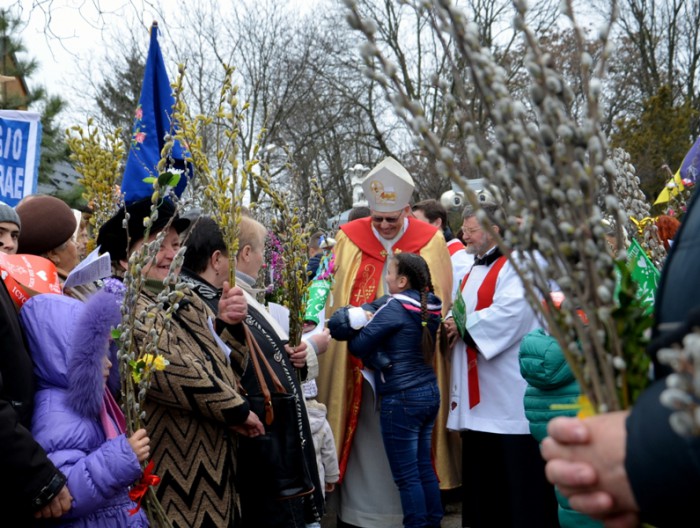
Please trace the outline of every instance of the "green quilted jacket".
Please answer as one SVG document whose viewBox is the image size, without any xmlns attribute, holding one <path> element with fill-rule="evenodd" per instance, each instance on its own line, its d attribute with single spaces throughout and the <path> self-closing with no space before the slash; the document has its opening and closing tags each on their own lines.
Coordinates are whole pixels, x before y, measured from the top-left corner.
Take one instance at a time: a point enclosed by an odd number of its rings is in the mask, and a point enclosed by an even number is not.
<svg viewBox="0 0 700 528">
<path fill-rule="evenodd" d="M 576 416 L 577 408 L 553 410 L 552 406 L 558 404 L 575 405 L 580 394 L 579 386 L 555 338 L 547 334 L 541 329 L 537 329 L 525 335 L 521 342 L 519 358 L 521 374 L 528 384 L 524 398 L 525 414 L 529 422 L 531 434 L 540 442 L 547 436 L 546 428 L 548 421 L 557 416 Z M 601 523 L 570 508 L 567 499 L 556 491 L 559 504 L 558 516 L 561 528 L 602 527 Z"/>
</svg>

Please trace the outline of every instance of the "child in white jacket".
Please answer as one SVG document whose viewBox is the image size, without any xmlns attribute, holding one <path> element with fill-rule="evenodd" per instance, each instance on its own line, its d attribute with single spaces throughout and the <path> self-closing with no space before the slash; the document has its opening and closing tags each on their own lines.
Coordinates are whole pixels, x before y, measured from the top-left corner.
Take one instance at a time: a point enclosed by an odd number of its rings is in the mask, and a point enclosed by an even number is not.
<svg viewBox="0 0 700 528">
<path fill-rule="evenodd" d="M 325 405 L 316 400 L 317 386 L 313 379 L 302 384 L 316 456 L 319 473 L 319 481 L 324 484 L 324 494 L 333 492 L 339 477 L 339 465 L 332 431 L 326 417 L 327 410 Z M 321 528 L 318 522 L 313 524 L 307 524 L 307 528 Z"/>
</svg>

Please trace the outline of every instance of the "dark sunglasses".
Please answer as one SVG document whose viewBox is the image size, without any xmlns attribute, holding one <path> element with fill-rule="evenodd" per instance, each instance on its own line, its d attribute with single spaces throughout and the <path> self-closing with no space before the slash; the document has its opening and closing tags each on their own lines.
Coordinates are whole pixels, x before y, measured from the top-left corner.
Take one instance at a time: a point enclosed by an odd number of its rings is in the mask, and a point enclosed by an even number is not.
<svg viewBox="0 0 700 528">
<path fill-rule="evenodd" d="M 372 222 L 380 224 L 385 221 L 390 224 L 396 223 L 401 217 L 401 215 L 394 217 L 380 216 L 376 216 L 372 215 L 371 218 Z"/>
</svg>

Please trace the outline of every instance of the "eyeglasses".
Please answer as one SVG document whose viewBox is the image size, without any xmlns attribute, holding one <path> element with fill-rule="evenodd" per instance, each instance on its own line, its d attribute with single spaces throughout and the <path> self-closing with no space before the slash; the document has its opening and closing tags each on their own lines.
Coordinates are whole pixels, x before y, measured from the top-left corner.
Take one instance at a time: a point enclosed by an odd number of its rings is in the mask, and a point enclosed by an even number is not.
<svg viewBox="0 0 700 528">
<path fill-rule="evenodd" d="M 470 233 L 468 234 L 473 234 L 477 232 L 482 230 L 482 228 L 480 227 L 474 227 L 476 228 L 464 229 L 463 228 L 463 232 Z"/>
<path fill-rule="evenodd" d="M 379 224 L 380 224 L 385 221 L 386 222 L 390 224 L 396 223 L 401 217 L 401 214 L 397 215 L 399 216 L 394 217 L 380 216 L 376 216 L 372 215 L 371 218 L 372 222 Z"/>
</svg>

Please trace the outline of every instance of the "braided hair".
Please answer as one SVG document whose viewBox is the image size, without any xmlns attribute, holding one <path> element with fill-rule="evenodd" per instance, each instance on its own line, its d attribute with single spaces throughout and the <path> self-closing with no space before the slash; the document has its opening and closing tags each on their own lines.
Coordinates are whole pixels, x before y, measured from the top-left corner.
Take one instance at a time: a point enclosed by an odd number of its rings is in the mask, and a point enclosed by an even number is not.
<svg viewBox="0 0 700 528">
<path fill-rule="evenodd" d="M 430 271 L 426 262 L 420 255 L 409 253 L 397 253 L 393 257 L 396 262 L 397 268 L 397 275 L 403 276 L 407 278 L 410 288 L 419 291 L 420 295 L 421 303 L 422 341 L 422 348 L 424 359 L 427 364 L 432 364 L 435 349 L 435 345 L 433 337 L 427 325 L 428 317 L 427 305 L 429 293 L 434 293 L 434 289 L 431 278 Z M 441 322 L 438 331 L 440 335 L 440 340 L 439 344 L 444 353 L 447 343 Z"/>
</svg>

